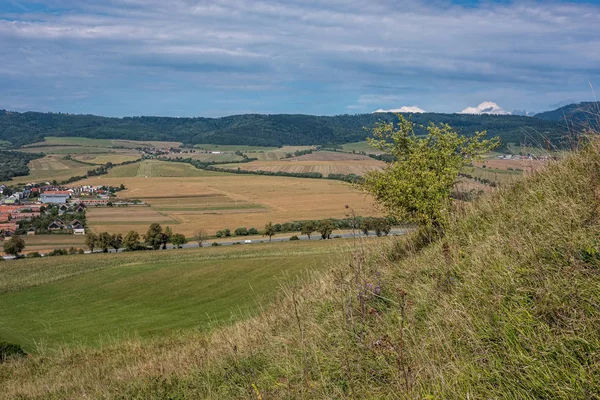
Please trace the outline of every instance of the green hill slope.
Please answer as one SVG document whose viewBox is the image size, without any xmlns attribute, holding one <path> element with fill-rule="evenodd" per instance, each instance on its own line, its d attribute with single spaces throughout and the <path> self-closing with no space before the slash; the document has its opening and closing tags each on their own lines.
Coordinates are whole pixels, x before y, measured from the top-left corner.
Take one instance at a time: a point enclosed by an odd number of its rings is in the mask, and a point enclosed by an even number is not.
<svg viewBox="0 0 600 400">
<path fill-rule="evenodd" d="M 127 341 L 97 350 L 71 350 L 58 354 L 37 356 L 0 365 L 0 397 L 39 398 L 89 397 L 94 398 L 252 398 L 463 399 L 467 398 L 554 399 L 593 399 L 600 393 L 600 169 L 600 145 L 595 145 L 509 188 L 491 194 L 464 209 L 443 240 L 425 246 L 417 235 L 372 248 L 359 241 L 345 256 L 337 256 L 329 273 L 317 275 L 300 289 L 285 286 L 279 301 L 258 316 L 208 335 L 197 333 L 150 341 Z"/>
</svg>

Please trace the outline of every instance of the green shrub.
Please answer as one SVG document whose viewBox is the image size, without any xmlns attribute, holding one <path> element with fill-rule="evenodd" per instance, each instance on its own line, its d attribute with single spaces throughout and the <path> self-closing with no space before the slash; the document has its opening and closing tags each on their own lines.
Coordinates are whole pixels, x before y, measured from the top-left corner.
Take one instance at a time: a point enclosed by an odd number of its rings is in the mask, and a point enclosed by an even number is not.
<svg viewBox="0 0 600 400">
<path fill-rule="evenodd" d="M 7 359 L 12 358 L 23 357 L 27 355 L 27 354 L 19 345 L 6 342 L 0 342 L 0 363 L 4 363 Z"/>
<path fill-rule="evenodd" d="M 217 246 L 221 246 L 221 244 L 217 242 L 213 242 L 211 246 L 216 247 Z"/>
<path fill-rule="evenodd" d="M 292 236 L 291 236 L 289 240 L 292 241 L 300 240 L 298 236 L 296 235 Z"/>
<path fill-rule="evenodd" d="M 27 257 L 30 258 L 38 258 L 42 257 L 40 253 L 38 252 L 33 252 L 29 253 Z"/>
</svg>

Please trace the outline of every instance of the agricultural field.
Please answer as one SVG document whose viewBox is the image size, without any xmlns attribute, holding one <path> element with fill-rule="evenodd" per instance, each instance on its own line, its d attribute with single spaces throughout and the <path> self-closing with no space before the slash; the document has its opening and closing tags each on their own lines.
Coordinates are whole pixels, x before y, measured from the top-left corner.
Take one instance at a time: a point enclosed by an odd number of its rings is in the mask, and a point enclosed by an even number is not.
<svg viewBox="0 0 600 400">
<path fill-rule="evenodd" d="M 206 171 L 196 168 L 191 165 L 183 163 L 169 162 L 154 160 L 146 160 L 142 162 L 115 167 L 110 172 L 110 177 L 131 177 L 144 178 L 175 177 L 185 177 L 208 176 L 223 175 L 216 172 Z"/>
<path fill-rule="evenodd" d="M 69 235 L 63 234 L 45 234 L 47 235 L 22 236 L 26 244 L 24 253 L 27 254 L 32 252 L 47 253 L 55 249 L 66 249 L 73 247 L 77 249 L 81 248 L 87 250 L 84 241 L 85 240 L 84 236 Z M 1 248 L 0 250 L 0 254 L 3 254 Z"/>
<path fill-rule="evenodd" d="M 385 166 L 385 163 L 362 155 L 337 152 L 329 152 L 319 151 L 311 154 L 274 161 L 254 161 L 249 163 L 233 164 L 229 164 L 222 166 L 225 168 L 235 169 L 239 168 L 245 170 L 256 171 L 260 170 L 276 172 L 292 172 L 296 173 L 317 172 L 322 173 L 325 177 L 331 174 L 348 174 L 363 175 L 369 171 L 381 169 Z"/>
<path fill-rule="evenodd" d="M 88 209 L 88 223 L 94 232 L 126 233 L 134 226 L 136 230 L 145 231 L 147 221 L 153 218 L 173 225 L 174 231 L 190 236 L 200 227 L 210 234 L 225 228 L 234 229 L 241 226 L 262 228 L 268 222 L 280 223 L 299 220 L 334 218 L 344 218 L 346 210 L 343 206 L 347 204 L 354 208 L 358 215 L 373 216 L 379 215 L 370 198 L 346 183 L 334 180 L 230 174 L 198 170 L 188 164 L 150 160 L 139 163 L 114 168 L 106 175 L 91 178 L 81 182 L 82 184 L 118 186 L 123 183 L 127 189 L 118 193 L 118 198 L 143 200 L 149 207 L 134 207 L 106 209 L 94 208 Z"/>
<path fill-rule="evenodd" d="M 30 171 L 30 175 L 16 177 L 9 182 L 12 184 L 18 183 L 37 182 L 68 179 L 73 176 L 84 175 L 92 167 L 74 160 L 65 160 L 63 155 L 52 154 L 32 161 L 28 164 Z"/>
<path fill-rule="evenodd" d="M 210 151 L 237 152 L 236 151 L 246 152 L 267 151 L 277 150 L 279 148 L 275 147 L 254 146 L 240 145 L 226 145 L 204 144 L 197 144 L 193 147 L 200 149 Z"/>
<path fill-rule="evenodd" d="M 193 329 L 205 331 L 253 314 L 275 297 L 276 290 L 282 281 L 294 279 L 305 271 L 317 268 L 324 269 L 328 259 L 349 245 L 348 240 L 339 239 L 332 241 L 293 242 L 210 248 L 111 254 L 91 254 L 53 258 L 27 259 L 0 264 L 0 318 L 0 340 L 21 344 L 29 352 L 63 346 L 96 345 L 121 338 L 137 336 L 146 337 L 167 336 L 178 330 Z"/>
<path fill-rule="evenodd" d="M 349 143 L 341 145 L 342 150 L 346 152 L 355 152 L 357 153 L 364 152 L 368 154 L 380 154 L 381 151 L 370 146 L 367 141 L 360 141 L 362 142 Z"/>
<path fill-rule="evenodd" d="M 75 160 L 87 163 L 102 165 L 110 162 L 114 164 L 117 164 L 125 162 L 133 161 L 141 158 L 141 153 L 136 151 L 130 152 L 113 152 L 109 153 L 87 154 L 80 154 L 72 155 L 72 158 Z"/>
<path fill-rule="evenodd" d="M 238 162 L 243 160 L 243 157 L 239 156 L 234 153 L 229 152 L 218 154 L 213 154 L 209 152 L 197 152 L 193 153 L 176 153 L 168 155 L 167 157 L 172 159 L 181 158 L 187 159 L 188 158 L 205 162 Z"/>
</svg>

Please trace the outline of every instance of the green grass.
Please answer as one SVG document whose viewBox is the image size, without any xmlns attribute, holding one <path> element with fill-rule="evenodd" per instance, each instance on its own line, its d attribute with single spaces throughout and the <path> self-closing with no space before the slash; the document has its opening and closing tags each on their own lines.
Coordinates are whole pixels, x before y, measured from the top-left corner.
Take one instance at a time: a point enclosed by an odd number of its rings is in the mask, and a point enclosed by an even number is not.
<svg viewBox="0 0 600 400">
<path fill-rule="evenodd" d="M 187 177 L 210 176 L 221 176 L 223 173 L 207 171 L 198 169 L 189 164 L 152 160 L 147 160 L 142 162 L 116 167 L 110 170 L 108 177 L 167 177 Z"/>
<path fill-rule="evenodd" d="M 0 322 L 0 341 L 17 342 L 34 351 L 36 342 L 52 348 L 61 345 L 85 344 L 96 345 L 104 339 L 135 335 L 146 336 L 168 335 L 171 330 L 188 329 L 208 330 L 221 323 L 236 319 L 256 310 L 257 306 L 272 298 L 279 279 L 294 276 L 327 257 L 330 248 L 319 243 L 280 243 L 248 246 L 244 248 L 231 247 L 133 253 L 81 255 L 2 263 L 0 270 Z"/>
</svg>

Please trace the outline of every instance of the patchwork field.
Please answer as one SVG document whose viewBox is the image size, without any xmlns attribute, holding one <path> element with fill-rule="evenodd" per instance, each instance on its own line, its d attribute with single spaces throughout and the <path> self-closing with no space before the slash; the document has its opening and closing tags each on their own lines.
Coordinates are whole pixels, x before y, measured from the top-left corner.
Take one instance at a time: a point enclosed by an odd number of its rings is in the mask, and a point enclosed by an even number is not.
<svg viewBox="0 0 600 400">
<path fill-rule="evenodd" d="M 341 146 L 343 151 L 350 152 L 364 152 L 368 154 L 380 154 L 381 152 L 380 150 L 372 148 L 366 141 L 362 141 L 360 142 L 350 143 L 344 144 Z"/>
<path fill-rule="evenodd" d="M 0 263 L 0 340 L 22 344 L 30 353 L 42 348 L 54 348 L 64 345 L 94 345 L 123 337 L 140 336 L 144 337 L 170 335 L 173 330 L 194 329 L 205 331 L 253 313 L 273 299 L 282 280 L 297 277 L 303 270 L 326 267 L 326 261 L 347 244 L 345 240 L 340 239 L 333 241 L 293 242 L 185 250 L 67 256 Z"/>
<path fill-rule="evenodd" d="M 261 151 L 265 151 L 276 150 L 279 148 L 275 147 L 254 146 L 240 145 L 226 145 L 204 144 L 197 144 L 193 147 L 200 149 L 212 151 L 218 151 L 233 152 L 240 151 L 244 152 Z"/>
<path fill-rule="evenodd" d="M 385 163 L 363 155 L 335 152 L 314 152 L 314 153 L 296 157 L 274 161 L 254 161 L 249 163 L 231 164 L 224 165 L 225 168 L 236 169 L 238 168 L 251 171 L 262 171 L 299 173 L 316 172 L 321 173 L 325 177 L 331 174 L 348 174 L 363 175 L 369 171 L 381 169 L 385 166 Z"/>
<path fill-rule="evenodd" d="M 345 203 L 354 208 L 359 215 L 378 215 L 371 199 L 344 182 L 322 179 L 307 179 L 220 173 L 198 170 L 187 164 L 164 162 L 152 160 L 112 169 L 108 175 L 88 179 L 81 184 L 120 186 L 122 182 L 128 189 L 117 194 L 119 198 L 144 200 L 151 207 L 135 207 L 104 209 L 91 208 L 88 212 L 88 222 L 93 230 L 126 233 L 134 226 L 136 230 L 144 231 L 148 222 L 161 222 L 172 224 L 175 231 L 190 236 L 198 229 L 203 228 L 210 234 L 225 228 L 234 229 L 241 226 L 262 228 L 268 222 L 280 223 L 297 220 L 333 218 L 343 218 L 345 214 Z"/>
</svg>

